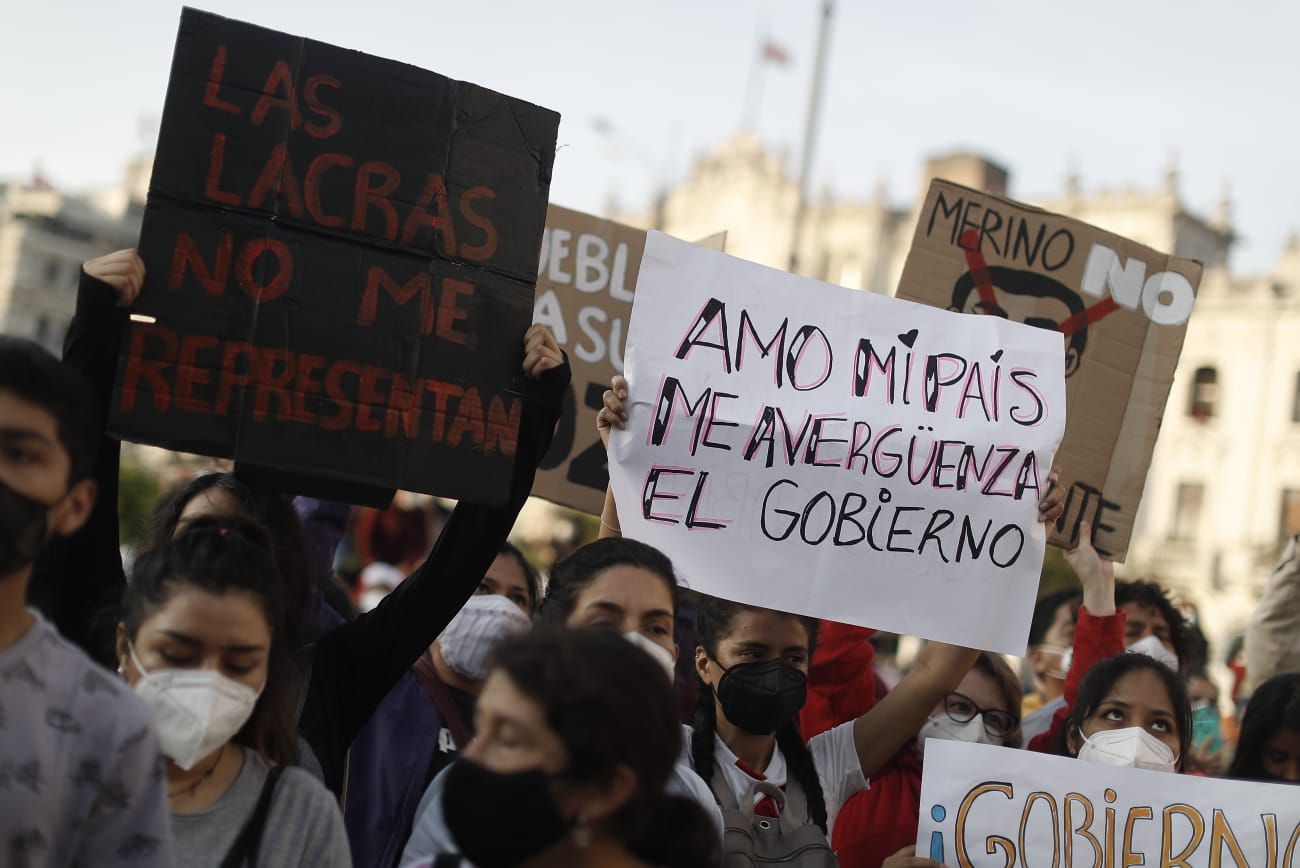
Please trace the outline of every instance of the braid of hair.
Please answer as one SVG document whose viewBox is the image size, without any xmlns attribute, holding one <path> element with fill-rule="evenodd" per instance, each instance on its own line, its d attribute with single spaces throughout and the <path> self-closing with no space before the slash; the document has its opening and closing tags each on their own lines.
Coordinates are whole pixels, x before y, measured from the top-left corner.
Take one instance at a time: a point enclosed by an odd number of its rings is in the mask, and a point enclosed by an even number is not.
<svg viewBox="0 0 1300 868">
<path fill-rule="evenodd" d="M 778 729 L 776 736 L 778 745 L 786 761 L 790 775 L 798 782 L 806 797 L 811 821 L 828 835 L 827 810 L 824 795 L 812 756 L 801 735 L 796 720 L 791 720 Z"/>
<path fill-rule="evenodd" d="M 712 781 L 715 763 L 716 710 L 714 692 L 708 685 L 701 683 L 698 692 L 698 698 L 693 720 L 691 740 L 691 760 L 695 773 L 712 789 Z"/>
</svg>

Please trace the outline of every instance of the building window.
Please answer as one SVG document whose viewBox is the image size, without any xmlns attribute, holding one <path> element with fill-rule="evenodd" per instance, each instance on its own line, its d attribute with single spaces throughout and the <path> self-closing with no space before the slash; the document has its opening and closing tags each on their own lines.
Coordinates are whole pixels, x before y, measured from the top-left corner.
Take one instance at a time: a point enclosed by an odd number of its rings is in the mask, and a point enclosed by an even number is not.
<svg viewBox="0 0 1300 868">
<path fill-rule="evenodd" d="M 56 286 L 59 282 L 61 269 L 61 265 L 58 259 L 51 258 L 46 261 L 44 266 L 43 275 L 44 283 L 48 286 Z"/>
<path fill-rule="evenodd" d="M 1300 533 L 1300 489 L 1285 489 L 1282 493 L 1281 506 L 1279 520 L 1279 539 L 1284 542 L 1291 537 Z"/>
<path fill-rule="evenodd" d="M 1298 372 L 1295 378 L 1291 419 L 1292 422 L 1300 423 L 1300 372 Z"/>
<path fill-rule="evenodd" d="M 1208 366 L 1199 368 L 1195 371 L 1189 405 L 1188 415 L 1199 421 L 1205 421 L 1215 416 L 1218 396 L 1218 378 L 1216 369 Z"/>
<path fill-rule="evenodd" d="M 1192 540 L 1199 527 L 1205 486 L 1201 483 L 1179 483 L 1177 490 L 1174 517 L 1170 535 L 1170 539 L 1183 541 Z"/>
</svg>

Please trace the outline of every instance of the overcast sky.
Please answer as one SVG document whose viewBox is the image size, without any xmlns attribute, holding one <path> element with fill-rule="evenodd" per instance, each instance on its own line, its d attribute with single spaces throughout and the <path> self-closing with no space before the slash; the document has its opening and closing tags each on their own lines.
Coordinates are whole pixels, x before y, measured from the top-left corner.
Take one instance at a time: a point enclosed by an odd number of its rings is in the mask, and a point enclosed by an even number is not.
<svg viewBox="0 0 1300 868">
<path fill-rule="evenodd" d="M 1300 229 L 1300 5 L 1292 0 L 1239 0 L 1235 2 L 1131 0 L 884 3 L 871 0 L 838 0 L 814 178 L 845 196 L 866 196 L 882 178 L 896 204 L 913 201 L 924 155 L 960 147 L 982 150 L 1011 168 L 1013 196 L 1059 192 L 1069 166 L 1078 168 L 1085 188 L 1159 185 L 1173 158 L 1181 171 L 1183 196 L 1194 212 L 1211 215 L 1226 184 L 1230 188 L 1240 240 L 1233 260 L 1239 270 L 1258 271 L 1271 267 L 1289 233 Z M 418 65 L 539 103 L 563 114 L 551 200 L 584 210 L 600 211 L 613 194 L 626 205 L 641 204 L 655 184 L 682 178 L 694 157 L 737 130 L 761 34 L 767 34 L 793 57 L 790 66 L 767 68 L 757 130 L 765 142 L 798 157 L 820 3 L 815 0 L 552 0 L 464 0 L 455 4 L 432 0 L 195 0 L 211 11 Z M 181 4 L 170 0 L 14 0 L 3 12 L 4 45 L 0 53 L 0 177 L 27 176 L 38 163 L 53 182 L 67 188 L 111 186 L 128 157 L 153 145 Z"/>
</svg>

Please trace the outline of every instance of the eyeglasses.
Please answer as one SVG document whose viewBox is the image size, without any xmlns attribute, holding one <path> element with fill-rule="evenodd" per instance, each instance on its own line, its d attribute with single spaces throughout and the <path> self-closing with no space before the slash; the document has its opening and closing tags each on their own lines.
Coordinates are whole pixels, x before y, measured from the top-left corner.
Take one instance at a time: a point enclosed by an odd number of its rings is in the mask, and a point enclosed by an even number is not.
<svg viewBox="0 0 1300 868">
<path fill-rule="evenodd" d="M 1000 709 L 983 709 L 968 697 L 958 692 L 952 692 L 945 697 L 945 713 L 956 723 L 969 723 L 977 714 L 982 716 L 983 725 L 986 731 L 991 737 L 1004 738 L 1012 732 L 1019 723 L 1019 719 Z"/>
</svg>

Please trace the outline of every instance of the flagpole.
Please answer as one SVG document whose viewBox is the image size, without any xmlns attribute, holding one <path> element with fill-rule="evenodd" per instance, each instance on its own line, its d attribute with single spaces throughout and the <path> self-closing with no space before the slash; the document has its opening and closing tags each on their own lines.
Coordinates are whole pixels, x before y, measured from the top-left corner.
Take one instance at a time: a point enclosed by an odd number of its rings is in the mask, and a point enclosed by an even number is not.
<svg viewBox="0 0 1300 868">
<path fill-rule="evenodd" d="M 833 0 L 823 0 L 809 104 L 804 133 L 799 179 L 798 200 L 794 216 L 788 269 L 792 274 L 797 272 L 799 251 L 808 203 L 808 189 L 823 87 L 826 56 L 833 13 Z"/>
</svg>

